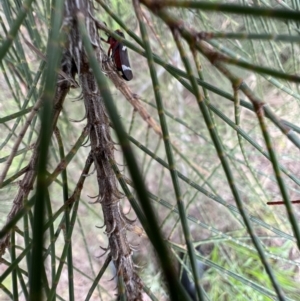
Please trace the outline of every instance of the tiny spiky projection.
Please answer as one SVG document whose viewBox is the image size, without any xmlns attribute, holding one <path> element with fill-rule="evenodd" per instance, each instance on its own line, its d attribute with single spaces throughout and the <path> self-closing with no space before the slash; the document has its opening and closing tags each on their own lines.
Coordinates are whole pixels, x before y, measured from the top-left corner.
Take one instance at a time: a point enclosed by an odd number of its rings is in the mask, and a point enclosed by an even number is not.
<svg viewBox="0 0 300 301">
<path fill-rule="evenodd" d="M 35 144 L 35 145 L 31 159 L 28 165 L 25 169 L 25 173 L 23 178 L 19 184 L 19 189 L 14 199 L 12 208 L 8 215 L 6 225 L 10 222 L 23 207 L 24 204 L 27 200 L 29 194 L 33 189 L 37 173 L 37 161 L 39 150 L 39 140 Z M 72 59 L 69 52 L 66 50 L 63 55 L 61 65 L 62 71 L 67 75 L 68 79 L 60 75 L 58 79 L 53 109 L 54 109 L 52 131 L 53 132 L 56 126 L 59 116 L 61 112 L 66 95 L 67 95 L 72 84 L 72 79 L 74 75 Z M 7 233 L 0 241 L 0 257 L 4 254 L 6 249 L 9 245 L 10 233 Z M 2 175 L 2 181 L 4 178 Z"/>
<path fill-rule="evenodd" d="M 89 34 L 89 38 L 94 48 L 99 64 L 101 64 L 102 55 L 100 44 L 100 40 L 92 13 L 93 13 L 92 2 L 84 0 L 74 2 L 70 0 L 65 2 L 66 20 L 68 20 L 69 34 L 69 50 L 76 65 L 80 84 L 82 91 L 82 97 L 85 105 L 91 145 L 91 152 L 97 175 L 97 180 L 99 193 L 95 203 L 101 203 L 109 244 L 109 249 L 119 277 L 123 278 L 125 284 L 127 300 L 141 300 L 141 281 L 135 270 L 132 260 L 132 250 L 127 239 L 126 232 L 130 229 L 133 222 L 125 216 L 120 205 L 121 194 L 118 190 L 117 185 L 116 178 L 110 162 L 114 160 L 114 144 L 111 138 L 109 126 L 109 120 L 101 96 L 101 91 L 98 87 L 94 76 L 88 63 L 87 57 L 83 48 L 76 18 L 76 14 L 79 10 L 85 17 L 85 23 Z"/>
</svg>

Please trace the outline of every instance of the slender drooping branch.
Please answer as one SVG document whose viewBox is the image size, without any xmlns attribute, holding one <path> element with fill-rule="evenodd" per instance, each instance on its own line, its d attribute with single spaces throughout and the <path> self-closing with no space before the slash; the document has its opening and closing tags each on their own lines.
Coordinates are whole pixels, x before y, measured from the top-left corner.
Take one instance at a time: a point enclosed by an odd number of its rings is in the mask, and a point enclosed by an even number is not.
<svg viewBox="0 0 300 301">
<path fill-rule="evenodd" d="M 24 176 L 19 185 L 19 189 L 7 218 L 6 224 L 10 222 L 13 218 L 20 210 L 23 206 L 26 200 L 28 195 L 33 188 L 37 173 L 36 169 L 39 150 L 39 140 L 35 145 L 32 156 L 28 165 Z M 71 81 L 67 80 L 61 75 L 59 75 L 57 85 L 56 92 L 54 100 L 54 110 L 52 128 L 52 133 L 56 125 L 57 121 L 60 113 L 62 109 L 62 105 L 69 90 L 71 86 Z M 65 74 L 67 74 L 71 79 L 72 75 L 72 62 L 69 51 L 65 51 L 62 60 L 61 64 L 61 68 Z M 9 245 L 10 236 L 10 232 L 0 239 L 0 259 Z"/>
<path fill-rule="evenodd" d="M 65 3 L 65 9 L 66 19 L 69 23 L 69 50 L 76 65 L 83 98 L 86 110 L 87 122 L 89 130 L 89 136 L 91 143 L 91 152 L 97 175 L 97 180 L 99 192 L 95 202 L 101 203 L 109 244 L 108 249 L 110 251 L 111 257 L 116 267 L 117 273 L 124 280 L 127 300 L 142 300 L 141 287 L 141 281 L 135 270 L 131 256 L 133 251 L 127 239 L 126 232 L 132 228 L 132 223 L 124 214 L 120 205 L 121 193 L 118 191 L 116 178 L 110 162 L 114 160 L 114 144 L 111 138 L 108 117 L 106 113 L 100 90 L 90 67 L 89 66 L 87 57 L 83 48 L 76 18 L 76 13 L 80 11 L 85 17 L 85 24 L 99 64 L 101 63 L 102 52 L 100 45 L 100 39 L 93 16 L 93 8 L 92 1 L 86 0 L 80 0 L 76 1 L 68 0 Z"/>
</svg>

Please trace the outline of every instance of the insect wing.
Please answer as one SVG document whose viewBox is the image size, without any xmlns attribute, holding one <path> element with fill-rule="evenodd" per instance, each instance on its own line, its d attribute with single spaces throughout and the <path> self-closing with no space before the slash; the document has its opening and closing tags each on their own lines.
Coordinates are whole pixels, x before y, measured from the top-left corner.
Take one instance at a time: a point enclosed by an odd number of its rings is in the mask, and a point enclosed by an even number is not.
<svg viewBox="0 0 300 301">
<path fill-rule="evenodd" d="M 119 48 L 119 52 L 121 65 L 121 69 L 122 75 L 125 80 L 130 81 L 133 77 L 133 76 L 130 64 L 126 46 L 120 43 Z"/>
<path fill-rule="evenodd" d="M 122 71 L 120 55 L 120 43 L 118 42 L 116 43 L 115 43 L 113 48 L 112 49 L 112 56 L 117 69 L 117 70 Z"/>
</svg>

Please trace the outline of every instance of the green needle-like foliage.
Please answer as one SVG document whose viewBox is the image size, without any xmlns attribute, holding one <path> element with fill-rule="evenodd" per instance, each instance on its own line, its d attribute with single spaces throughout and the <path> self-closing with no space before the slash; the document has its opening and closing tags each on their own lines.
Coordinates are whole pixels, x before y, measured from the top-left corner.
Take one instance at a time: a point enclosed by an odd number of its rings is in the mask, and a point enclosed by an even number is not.
<svg viewBox="0 0 300 301">
<path fill-rule="evenodd" d="M 300 209 L 300 95 L 299 86 L 300 54 L 300 1 L 258 1 L 136 0 L 132 1 L 72 0 L 7 0 L 0 3 L 0 300 L 159 300 L 299 300 L 299 261 L 300 239 L 299 225 Z M 116 67 L 114 46 L 104 42 L 114 40 L 126 47 L 134 79 L 125 82 Z M 195 291 L 189 294 L 181 283 L 184 278 L 190 282 Z M 106 56 L 110 45 L 113 58 Z M 124 38 L 117 33 L 117 28 L 124 33 Z"/>
</svg>

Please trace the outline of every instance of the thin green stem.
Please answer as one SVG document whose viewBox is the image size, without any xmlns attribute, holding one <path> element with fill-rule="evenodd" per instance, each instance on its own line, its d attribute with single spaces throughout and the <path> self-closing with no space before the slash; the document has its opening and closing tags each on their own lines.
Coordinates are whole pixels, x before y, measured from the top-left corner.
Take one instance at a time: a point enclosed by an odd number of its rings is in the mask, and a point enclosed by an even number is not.
<svg viewBox="0 0 300 301">
<path fill-rule="evenodd" d="M 12 25 L 11 26 L 10 30 L 7 35 L 6 39 L 5 39 L 0 47 L 0 61 L 2 61 L 8 51 L 19 31 L 20 27 L 22 24 L 25 18 L 31 7 L 31 4 L 35 1 L 33 0 L 28 0 L 23 3 L 22 7 L 23 8 L 19 10 L 19 13 L 16 19 Z"/>
<path fill-rule="evenodd" d="M 182 195 L 178 179 L 175 160 L 173 155 L 172 146 L 170 141 L 170 137 L 166 119 L 164 111 L 164 107 L 160 91 L 160 87 L 154 64 L 153 56 L 150 45 L 147 30 L 144 24 L 138 1 L 134 1 L 135 12 L 138 19 L 142 37 L 144 44 L 151 78 L 157 107 L 157 111 L 159 116 L 163 139 L 168 162 L 170 172 L 172 180 L 173 188 L 175 193 L 177 205 L 179 212 L 182 228 L 190 259 L 192 268 L 195 285 L 197 296 L 200 301 L 204 300 L 204 294 L 200 284 L 200 279 L 195 255 L 195 251 L 192 243 L 192 239 L 190 231 L 186 217 L 186 210 L 183 202 Z"/>
<path fill-rule="evenodd" d="M 72 244 L 71 237 L 70 239 L 67 258 L 68 268 L 68 275 L 69 297 L 69 301 L 73 301 L 75 297 L 74 297 L 73 264 L 72 248 Z M 67 170 L 68 169 L 64 168 L 61 174 L 62 178 L 63 190 L 63 197 L 64 205 L 68 200 L 68 187 Z M 58 142 L 60 158 L 61 162 L 65 161 L 65 156 L 64 147 L 58 126 L 54 131 L 57 141 Z M 70 226 L 70 216 L 69 218 L 70 210 L 70 206 L 66 206 L 65 209 L 65 234 L 68 233 Z M 71 153 L 74 155 L 75 151 Z"/>
<path fill-rule="evenodd" d="M 85 301 L 89 301 L 92 295 L 94 290 L 98 284 L 100 280 L 108 266 L 111 261 L 111 255 L 108 255 L 101 269 L 98 274 L 95 278 L 91 287 L 85 299 Z"/>
<path fill-rule="evenodd" d="M 12 281 L 13 299 L 14 301 L 18 301 L 19 300 L 18 289 L 18 285 L 17 276 L 18 266 L 16 266 L 14 270 L 13 268 L 12 275 Z M 15 238 L 16 232 L 13 230 L 11 234 L 11 244 L 10 248 L 11 256 L 11 262 L 14 262 L 16 259 L 16 244 L 15 246 L 16 241 Z"/>
<path fill-rule="evenodd" d="M 47 50 L 49 65 L 47 71 L 43 96 L 43 101 L 44 105 L 41 114 L 40 143 L 37 170 L 37 186 L 35 198 L 33 229 L 31 267 L 30 265 L 29 280 L 29 300 L 36 301 L 42 300 L 42 287 L 41 283 L 43 264 L 43 258 L 42 254 L 43 250 L 43 237 L 44 233 L 43 229 L 44 219 L 44 209 L 45 199 L 48 193 L 48 190 L 46 180 L 46 169 L 48 158 L 48 150 L 50 143 L 53 119 L 53 99 L 55 95 L 55 89 L 57 77 L 56 70 L 60 62 L 61 50 L 59 44 L 61 36 L 59 34 L 60 27 L 62 23 L 63 12 L 63 1 L 56 1 L 54 6 L 53 23 Z"/>
<path fill-rule="evenodd" d="M 232 13 L 237 14 L 243 14 L 257 16 L 262 16 L 276 18 L 286 20 L 291 20 L 298 21 L 300 18 L 300 12 L 284 9 L 267 8 L 263 7 L 251 6 L 245 6 L 237 4 L 230 3 L 212 2 L 205 1 L 185 0 L 166 0 L 162 1 L 156 0 L 141 0 L 141 2 L 147 6 L 152 10 L 159 8 L 168 7 L 177 7 L 193 9 L 199 9 L 203 11 L 216 11 Z"/>
</svg>

